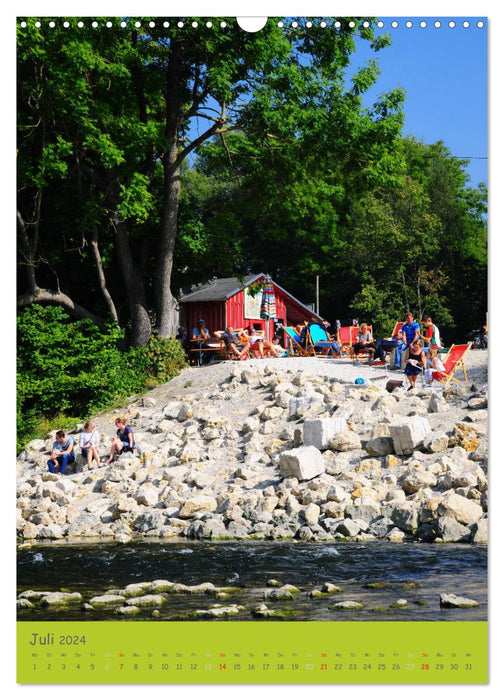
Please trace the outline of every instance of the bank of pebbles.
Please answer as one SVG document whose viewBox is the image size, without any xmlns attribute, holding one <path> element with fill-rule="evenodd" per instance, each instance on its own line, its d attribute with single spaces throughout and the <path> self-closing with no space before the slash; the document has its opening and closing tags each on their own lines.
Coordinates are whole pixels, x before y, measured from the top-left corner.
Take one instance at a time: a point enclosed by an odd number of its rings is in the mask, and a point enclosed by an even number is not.
<svg viewBox="0 0 504 700">
<path fill-rule="evenodd" d="M 405 379 L 404 374 L 381 367 L 356 366 L 346 359 L 300 358 L 230 361 L 206 367 L 186 368 L 176 379 L 132 400 L 124 408 L 136 436 L 137 452 L 119 457 L 113 464 L 88 471 L 79 455 L 73 471 L 63 476 L 47 472 L 47 453 L 54 436 L 32 441 L 19 456 L 17 464 L 17 530 L 21 543 L 48 540 L 91 541 L 104 539 L 125 542 L 139 538 L 301 539 L 306 540 L 351 539 L 360 541 L 371 539 L 476 542 L 487 541 L 487 352 L 478 350 L 467 354 L 469 383 L 442 385 L 406 391 L 406 386 L 387 393 L 385 386 L 389 379 Z M 100 451 L 105 460 L 115 427 L 112 413 L 94 417 L 101 435 Z M 77 440 L 81 424 L 72 433 Z"/>
</svg>

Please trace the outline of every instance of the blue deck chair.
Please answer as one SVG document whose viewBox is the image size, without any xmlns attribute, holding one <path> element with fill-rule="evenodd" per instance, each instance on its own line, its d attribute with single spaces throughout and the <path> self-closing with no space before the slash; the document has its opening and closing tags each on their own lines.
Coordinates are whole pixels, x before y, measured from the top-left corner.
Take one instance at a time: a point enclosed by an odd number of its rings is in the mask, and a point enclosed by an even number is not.
<svg viewBox="0 0 504 700">
<path fill-rule="evenodd" d="M 316 355 L 318 350 L 329 350 L 329 354 L 335 355 L 341 355 L 338 344 L 328 339 L 327 333 L 319 324 L 311 324 L 309 327 L 308 336 L 309 338 L 307 348 L 307 355 Z"/>
<path fill-rule="evenodd" d="M 287 337 L 287 346 L 288 356 L 299 356 L 304 357 L 308 356 L 306 349 L 300 342 L 300 338 L 293 327 L 286 326 L 282 326 L 282 328 L 285 332 Z"/>
</svg>

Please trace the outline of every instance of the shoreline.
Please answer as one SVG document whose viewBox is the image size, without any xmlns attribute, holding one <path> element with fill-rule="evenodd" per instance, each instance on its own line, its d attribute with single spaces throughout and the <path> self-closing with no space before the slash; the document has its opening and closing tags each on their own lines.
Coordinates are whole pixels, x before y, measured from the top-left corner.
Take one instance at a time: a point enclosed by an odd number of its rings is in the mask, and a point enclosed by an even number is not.
<svg viewBox="0 0 504 700">
<path fill-rule="evenodd" d="M 87 471 L 78 455 L 74 474 L 52 475 L 46 471 L 48 441 L 33 440 L 18 457 L 18 531 L 21 548 L 44 541 L 89 544 L 209 539 L 216 542 L 260 540 L 323 541 L 387 539 L 393 541 L 487 542 L 487 351 L 477 350 L 467 353 L 468 383 L 386 392 L 386 381 L 405 377 L 384 367 L 355 366 L 348 361 L 319 358 L 293 358 L 221 363 L 207 367 L 187 368 L 177 378 L 131 401 L 125 409 L 137 441 L 138 454 L 121 456 L 111 466 Z M 102 454 L 114 430 L 112 413 L 95 417 L 102 439 Z M 357 376 L 366 380 L 364 385 L 354 385 Z"/>
</svg>

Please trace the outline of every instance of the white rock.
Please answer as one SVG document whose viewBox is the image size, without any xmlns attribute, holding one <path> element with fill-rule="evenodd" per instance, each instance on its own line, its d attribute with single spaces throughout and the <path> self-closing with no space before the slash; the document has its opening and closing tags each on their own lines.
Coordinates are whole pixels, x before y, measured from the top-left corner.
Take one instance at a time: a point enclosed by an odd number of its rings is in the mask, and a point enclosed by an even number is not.
<svg viewBox="0 0 504 700">
<path fill-rule="evenodd" d="M 390 424 L 389 428 L 391 436 L 393 440 L 395 453 L 400 455 L 405 454 L 410 454 L 423 443 L 424 438 L 428 436 L 431 431 L 429 423 L 427 419 L 416 416 L 403 419 Z"/>
<path fill-rule="evenodd" d="M 327 449 L 330 444 L 330 440 L 338 434 L 346 430 L 347 428 L 346 420 L 339 417 L 332 417 L 328 418 L 321 418 L 308 420 L 303 423 L 303 442 L 305 446 L 313 446 L 320 450 Z"/>
<path fill-rule="evenodd" d="M 311 479 L 325 472 L 325 467 L 321 452 L 316 448 L 312 446 L 301 447 L 281 453 L 279 461 L 280 467 L 280 474 L 284 477 L 294 477 L 301 481 Z"/>
<path fill-rule="evenodd" d="M 474 600 L 458 596 L 454 594 L 440 594 L 440 607 L 457 608 L 461 608 L 478 607 L 479 603 Z"/>
<path fill-rule="evenodd" d="M 446 515 L 451 516 L 464 525 L 468 525 L 477 521 L 483 516 L 483 508 L 474 500 L 468 499 L 454 493 L 451 493 L 439 503 L 438 508 L 439 515 Z"/>
<path fill-rule="evenodd" d="M 341 452 L 345 452 L 361 448 L 361 440 L 358 434 L 350 430 L 346 430 L 333 437 L 330 441 L 330 447 L 335 450 Z"/>
<path fill-rule="evenodd" d="M 449 410 L 449 406 L 442 396 L 436 395 L 438 394 L 433 394 L 430 399 L 428 405 L 428 409 L 427 409 L 429 413 L 436 413 L 445 412 Z"/>
<path fill-rule="evenodd" d="M 200 494 L 187 499 L 180 510 L 179 518 L 185 519 L 194 517 L 195 513 L 206 512 L 214 512 L 217 507 L 217 500 L 211 496 Z"/>
<path fill-rule="evenodd" d="M 156 487 L 144 485 L 146 486 L 141 486 L 136 495 L 136 500 L 139 505 L 152 506 L 157 505 L 159 497 Z"/>
</svg>

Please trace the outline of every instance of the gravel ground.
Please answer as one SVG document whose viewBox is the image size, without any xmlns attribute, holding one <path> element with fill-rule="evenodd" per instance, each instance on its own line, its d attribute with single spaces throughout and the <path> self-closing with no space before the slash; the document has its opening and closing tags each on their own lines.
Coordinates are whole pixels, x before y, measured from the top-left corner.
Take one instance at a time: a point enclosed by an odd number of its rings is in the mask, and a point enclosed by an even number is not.
<svg viewBox="0 0 504 700">
<path fill-rule="evenodd" d="M 248 367 L 265 367 L 278 371 L 302 371 L 309 375 L 319 374 L 330 378 L 335 377 L 344 381 L 353 382 L 360 377 L 369 383 L 384 386 L 389 379 L 406 379 L 404 371 L 389 369 L 388 365 L 373 367 L 363 364 L 356 366 L 347 358 L 337 359 L 319 357 L 301 358 L 292 357 L 288 358 L 268 358 L 243 361 L 227 361 L 201 367 L 189 367 L 183 370 L 180 375 L 164 385 L 151 391 L 152 396 L 169 398 L 172 394 L 191 386 L 193 390 L 199 388 L 207 390 L 218 386 L 229 374 L 230 368 L 238 366 L 244 369 Z M 487 372 L 488 350 L 473 350 L 466 355 L 465 362 L 469 383 L 481 387 L 487 384 Z M 442 390 L 443 386 L 435 381 L 432 388 Z M 463 374 L 460 370 L 456 377 L 463 380 Z"/>
</svg>

